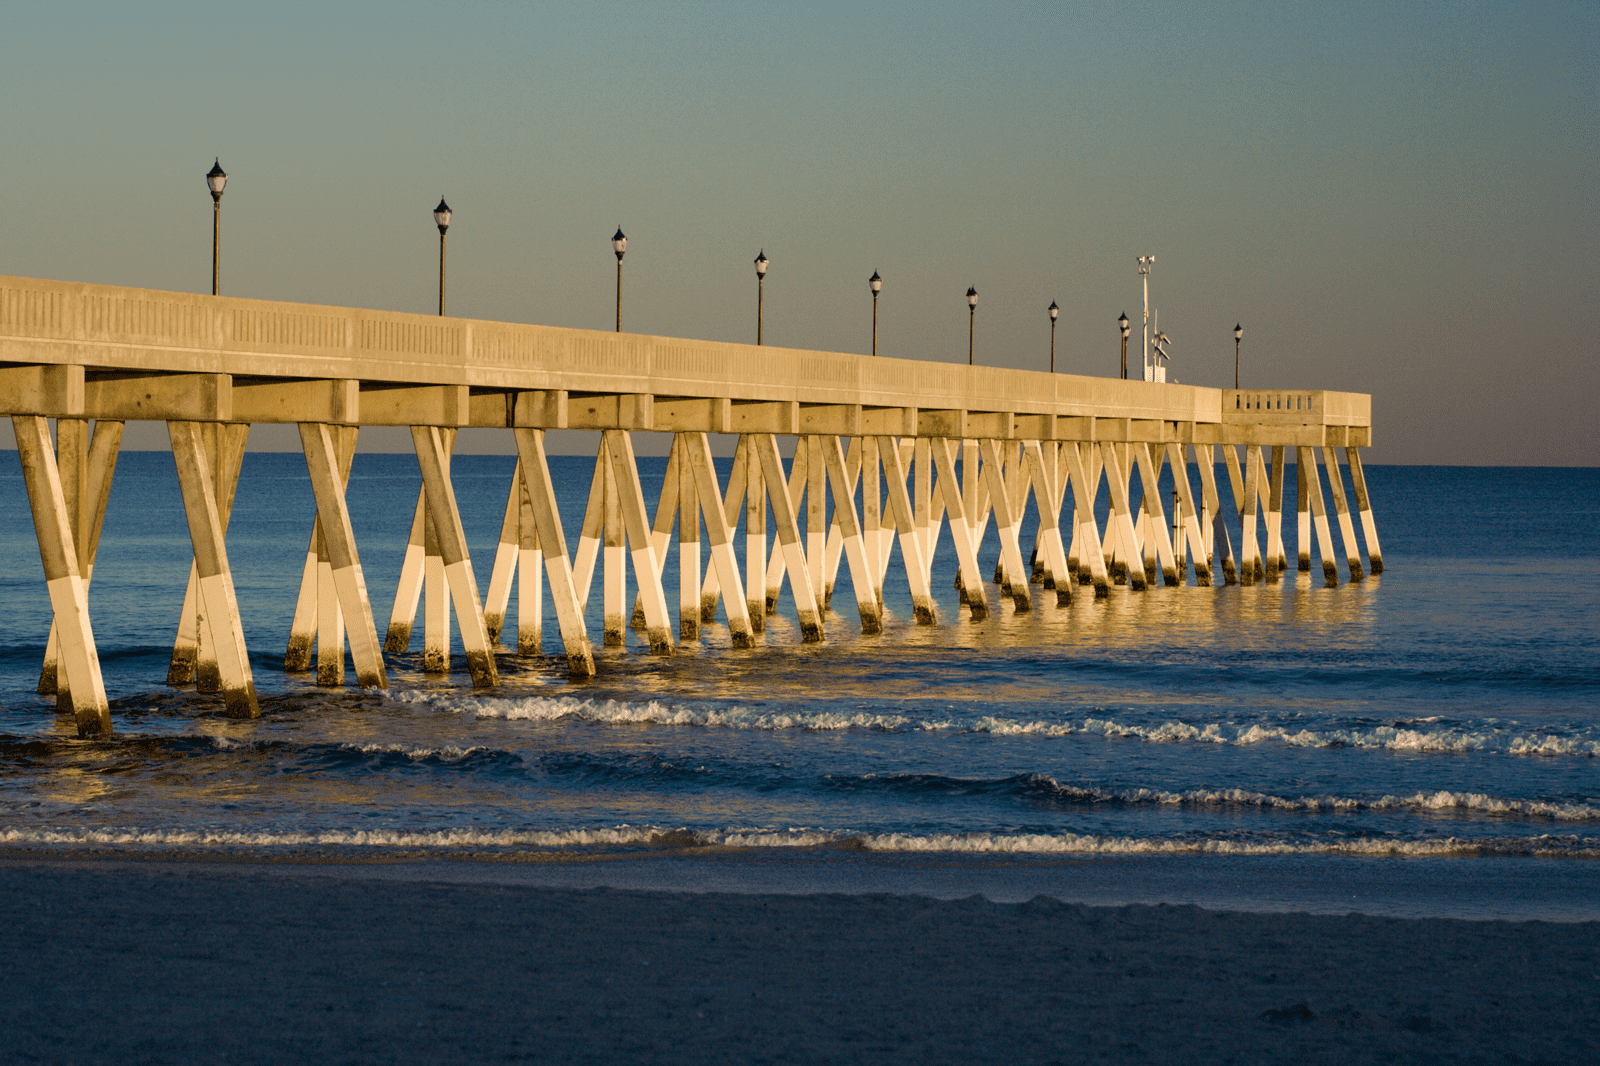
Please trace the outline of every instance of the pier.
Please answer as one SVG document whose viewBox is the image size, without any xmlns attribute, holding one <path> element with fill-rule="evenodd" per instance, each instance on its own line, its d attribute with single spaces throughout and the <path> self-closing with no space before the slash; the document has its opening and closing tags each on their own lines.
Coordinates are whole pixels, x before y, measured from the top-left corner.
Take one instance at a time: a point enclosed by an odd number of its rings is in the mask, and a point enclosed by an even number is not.
<svg viewBox="0 0 1600 1066">
<path fill-rule="evenodd" d="M 260 714 L 225 545 L 230 509 L 251 424 L 297 424 L 316 503 L 284 666 L 342 686 L 347 648 L 358 686 L 386 687 L 385 653 L 406 652 L 421 607 L 424 670 L 447 669 L 452 612 L 475 688 L 497 686 L 496 653 L 538 654 L 547 594 L 572 676 L 595 675 L 585 608 L 600 576 L 604 644 L 622 644 L 629 624 L 644 629 L 653 652 L 669 655 L 721 612 L 736 648 L 755 647 L 787 584 L 804 641 L 825 641 L 824 612 L 847 573 L 864 633 L 882 630 L 884 577 L 898 548 L 918 624 L 939 623 L 930 587 L 932 561 L 947 528 L 960 566 L 961 610 L 981 618 L 1008 600 L 1016 612 L 1195 578 L 1199 586 L 1277 581 L 1288 568 L 1282 533 L 1289 466 L 1294 465 L 1299 570 L 1309 570 L 1315 545 L 1326 585 L 1382 571 L 1381 548 L 1358 449 L 1371 445 L 1370 396 L 1311 389 L 1223 389 L 0 276 L 0 403 L 13 421 L 54 618 L 39 684 L 86 734 L 112 731 L 86 599 L 125 422 L 166 421 L 195 554 L 167 680 L 222 694 L 230 715 Z M 396 600 L 380 634 L 343 495 L 361 426 L 409 426 L 424 484 L 414 508 L 395 511 L 411 528 Z M 488 581 L 481 595 L 451 484 L 454 434 L 465 427 L 505 429 L 519 456 Z M 569 546 L 545 454 L 549 429 L 602 431 L 580 536 Z M 637 433 L 672 434 L 664 487 L 655 502 L 644 497 L 633 447 Z M 709 434 L 738 437 L 730 476 L 724 482 L 712 462 Z M 1243 537 L 1233 544 L 1214 472 L 1224 464 Z M 662 581 L 675 539 L 681 596 L 674 612 Z M 991 521 L 1001 546 L 998 560 L 978 557 Z M 1112 505 L 1103 529 L 1093 505 L 1103 483 Z M 1034 544 L 1020 541 L 1028 507 L 1039 517 Z M 1158 488 L 1164 465 L 1173 471 L 1170 513 Z M 501 632 L 515 593 L 518 633 Z M 787 467 L 778 438 L 797 438 Z M 1001 597 L 991 603 L 986 566 Z"/>
</svg>

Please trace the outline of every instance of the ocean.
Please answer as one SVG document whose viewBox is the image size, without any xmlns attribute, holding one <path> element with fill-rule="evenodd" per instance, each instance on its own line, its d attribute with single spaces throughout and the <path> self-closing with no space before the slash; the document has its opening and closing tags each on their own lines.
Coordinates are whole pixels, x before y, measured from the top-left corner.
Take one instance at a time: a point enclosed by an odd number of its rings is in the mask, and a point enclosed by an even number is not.
<svg viewBox="0 0 1600 1066">
<path fill-rule="evenodd" d="M 35 689 L 51 616 L 16 453 L 0 451 L 0 847 L 141 850 L 540 862 L 555 880 L 637 859 L 620 878 L 647 884 L 666 858 L 691 862 L 662 877 L 737 886 L 741 875 L 809 890 L 873 888 L 958 894 L 1000 881 L 1048 892 L 1065 878 L 1085 896 L 1329 909 L 1345 898 L 1326 885 L 1373 882 L 1374 910 L 1478 916 L 1600 917 L 1600 468 L 1368 467 L 1386 571 L 1363 581 L 1325 589 L 1320 568 L 1254 587 L 1113 589 L 1107 600 L 1080 586 L 1069 607 L 1035 588 L 1034 611 L 1019 614 L 989 584 L 990 617 L 975 623 L 958 606 L 948 529 L 933 563 L 938 625 L 915 625 L 897 548 L 886 583 L 884 633 L 862 636 L 845 565 L 821 644 L 802 644 L 787 590 L 757 649 L 734 649 L 721 619 L 671 657 L 653 656 L 637 631 L 624 648 L 600 648 L 600 575 L 587 612 L 599 677 L 571 683 L 547 599 L 543 656 L 500 655 L 501 688 L 473 692 L 457 638 L 450 676 L 422 673 L 420 618 L 408 654 L 389 656 L 389 690 L 319 689 L 313 675 L 285 675 L 282 662 L 314 507 L 304 460 L 294 453 L 247 453 L 227 543 L 263 715 L 255 721 L 224 718 L 219 697 L 163 684 L 191 555 L 173 463 L 167 452 L 124 452 L 118 464 L 89 599 L 116 735 L 88 740 Z M 347 495 L 380 638 L 389 616 L 420 474 L 408 455 L 358 454 Z M 486 590 L 514 457 L 458 455 L 452 470 L 481 593 Z M 569 547 L 575 546 L 594 459 L 551 457 Z M 638 460 L 651 506 L 667 461 Z M 1291 491 L 1284 529 L 1291 568 L 1297 552 Z M 668 605 L 677 606 L 675 551 L 665 570 Z M 979 561 L 990 571 L 999 550 L 992 526 Z M 503 639 L 516 640 L 515 596 Z"/>
</svg>

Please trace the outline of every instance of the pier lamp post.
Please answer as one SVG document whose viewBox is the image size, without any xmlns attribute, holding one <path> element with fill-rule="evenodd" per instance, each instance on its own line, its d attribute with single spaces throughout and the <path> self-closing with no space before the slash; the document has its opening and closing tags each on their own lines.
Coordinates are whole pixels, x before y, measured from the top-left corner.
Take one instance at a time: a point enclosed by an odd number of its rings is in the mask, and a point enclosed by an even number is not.
<svg viewBox="0 0 1600 1066">
<path fill-rule="evenodd" d="M 622 262 L 626 249 L 627 239 L 619 225 L 611 241 L 617 262 L 616 309 L 616 332 L 620 332 L 622 272 Z"/>
<path fill-rule="evenodd" d="M 207 184 L 214 203 L 213 275 L 213 296 L 218 295 L 219 291 L 220 203 L 228 176 L 220 166 L 220 161 L 218 157 L 213 167 L 206 175 Z"/>
<path fill-rule="evenodd" d="M 882 280 L 876 270 L 869 279 L 869 286 L 872 293 L 873 303 L 872 336 L 872 355 L 876 357 L 877 351 L 878 319 L 878 297 L 882 287 Z"/>
<path fill-rule="evenodd" d="M 1053 300 L 1048 309 L 1051 326 L 1050 349 L 1050 372 L 1055 373 L 1055 341 L 1056 325 L 1059 313 L 1057 303 Z"/>
<path fill-rule="evenodd" d="M 1152 380 L 1150 344 L 1150 318 L 1148 294 L 1148 278 L 1156 258 L 1152 255 L 1137 257 L 1138 269 L 1142 279 L 1144 309 L 1143 314 L 1142 357 L 1144 380 Z"/>
<path fill-rule="evenodd" d="M 1242 336 L 1242 325 L 1236 324 L 1233 331 L 1236 349 L 1235 374 L 1235 389 L 1240 389 L 1240 362 L 1239 355 L 1240 343 Z"/>
<path fill-rule="evenodd" d="M 445 271 L 446 261 L 446 252 L 445 235 L 451 221 L 452 211 L 442 196 L 440 202 L 432 213 L 440 234 L 439 302 L 439 316 L 445 316 L 446 275 Z"/>
<path fill-rule="evenodd" d="M 1125 312 L 1119 316 L 1118 323 L 1120 329 L 1121 343 L 1121 376 L 1122 380 L 1127 380 L 1127 350 L 1130 333 L 1130 324 Z"/>
<path fill-rule="evenodd" d="M 974 287 L 969 286 L 966 296 L 969 307 L 969 366 L 974 365 L 975 308 L 978 301 L 978 294 Z"/>
<path fill-rule="evenodd" d="M 758 316 L 757 345 L 763 345 L 763 330 L 764 278 L 769 262 L 762 249 L 754 261 L 755 270 L 758 278 Z"/>
</svg>

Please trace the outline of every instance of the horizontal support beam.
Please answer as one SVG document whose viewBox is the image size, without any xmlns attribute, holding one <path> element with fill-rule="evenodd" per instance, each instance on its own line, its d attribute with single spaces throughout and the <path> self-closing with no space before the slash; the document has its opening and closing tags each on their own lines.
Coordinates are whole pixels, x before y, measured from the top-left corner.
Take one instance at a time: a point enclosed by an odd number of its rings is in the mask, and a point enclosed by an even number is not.
<svg viewBox="0 0 1600 1066">
<path fill-rule="evenodd" d="M 0 366 L 0 396 L 5 397 L 6 413 L 12 415 L 63 417 L 82 417 L 85 400 L 85 374 L 82 365 L 47 365 Z"/>
<path fill-rule="evenodd" d="M 470 410 L 469 388 L 464 385 L 396 386 L 363 382 L 360 391 L 361 425 L 461 427 L 469 424 Z"/>
<path fill-rule="evenodd" d="M 517 428 L 563 429 L 568 427 L 569 395 L 567 390 L 527 390 L 516 393 L 513 408 L 513 426 Z"/>
<path fill-rule="evenodd" d="M 863 407 L 859 404 L 812 404 L 800 403 L 799 408 L 799 433 L 806 435 L 824 434 L 855 437 L 861 435 Z"/>
<path fill-rule="evenodd" d="M 891 407 L 873 408 L 869 407 L 862 410 L 861 419 L 861 434 L 871 436 L 919 436 L 919 410 L 914 407 Z"/>
<path fill-rule="evenodd" d="M 135 421 L 142 420 L 216 422 L 233 421 L 231 376 L 226 374 L 174 374 L 148 375 L 91 373 L 85 377 L 82 417 L 97 420 Z"/>
<path fill-rule="evenodd" d="M 352 379 L 279 381 L 235 381 L 232 386 L 232 420 L 245 423 L 315 423 L 348 425 L 359 424 L 361 420 L 360 383 Z"/>
<path fill-rule="evenodd" d="M 656 397 L 653 406 L 654 430 L 660 431 L 731 434 L 731 401 L 726 398 L 704 398 Z"/>
<path fill-rule="evenodd" d="M 799 403 L 790 401 L 760 402 L 743 402 L 736 400 L 730 406 L 731 433 L 757 433 L 779 435 L 794 435 L 800 433 Z"/>
<path fill-rule="evenodd" d="M 588 395 L 569 393 L 567 403 L 568 428 L 591 430 L 652 430 L 654 426 L 654 396 L 647 394 Z"/>
</svg>

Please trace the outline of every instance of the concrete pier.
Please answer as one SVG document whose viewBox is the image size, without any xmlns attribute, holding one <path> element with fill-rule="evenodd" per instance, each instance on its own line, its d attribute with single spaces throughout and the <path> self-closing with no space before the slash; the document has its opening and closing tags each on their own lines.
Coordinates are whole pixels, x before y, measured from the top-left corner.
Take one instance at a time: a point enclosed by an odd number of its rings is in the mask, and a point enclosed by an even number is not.
<svg viewBox="0 0 1600 1066">
<path fill-rule="evenodd" d="M 425 614 L 421 669 L 448 671 L 452 614 L 474 687 L 498 685 L 497 655 L 541 653 L 546 591 L 572 677 L 592 677 L 596 668 L 585 616 L 597 568 L 602 570 L 602 639 L 622 647 L 631 615 L 656 655 L 704 639 L 720 605 L 734 648 L 758 646 L 787 580 L 802 641 L 824 641 L 824 616 L 840 582 L 848 579 L 863 633 L 885 631 L 884 582 L 897 549 L 916 624 L 939 622 L 930 582 L 948 521 L 962 603 L 973 622 L 988 616 L 990 582 L 1021 612 L 1068 605 L 1080 584 L 1100 599 L 1185 585 L 1269 583 L 1287 565 L 1281 528 L 1289 452 L 1295 451 L 1300 570 L 1317 548 L 1328 587 L 1337 587 L 1340 557 L 1354 582 L 1383 568 L 1373 507 L 1358 450 L 1371 444 L 1369 396 L 1313 390 L 1226 390 L 699 341 L 0 277 L 0 402 L 13 419 L 54 617 L 39 681 L 86 734 L 111 729 L 85 596 L 125 421 L 167 421 L 194 551 L 194 566 L 168 678 L 222 691 L 228 714 L 259 714 L 225 547 L 228 517 L 251 424 L 297 424 L 317 506 L 283 665 L 309 671 L 315 649 L 319 684 L 343 685 L 347 645 L 360 687 L 387 685 L 386 655 L 407 654 L 419 605 Z M 359 426 L 409 426 L 422 478 L 384 644 L 380 645 L 344 497 Z M 451 482 L 450 457 L 458 429 L 499 428 L 518 449 L 486 596 L 481 599 Z M 544 448 L 549 428 L 602 432 L 576 549 L 569 553 Z M 662 495 L 646 499 L 633 450 L 638 433 L 673 435 Z M 738 440 L 726 485 L 711 461 L 711 433 Z M 1336 550 L 1316 462 L 1321 451 L 1343 543 Z M 662 582 L 671 572 L 680 587 L 674 620 Z M 1214 471 L 1221 458 L 1232 495 L 1223 501 Z M 517 636 L 505 635 L 515 588 Z M 792 462 L 781 459 L 780 437 L 795 442 Z M 1102 527 L 1095 508 L 1102 491 L 1110 512 Z M 1170 469 L 1171 515 L 1160 484 Z"/>
</svg>

